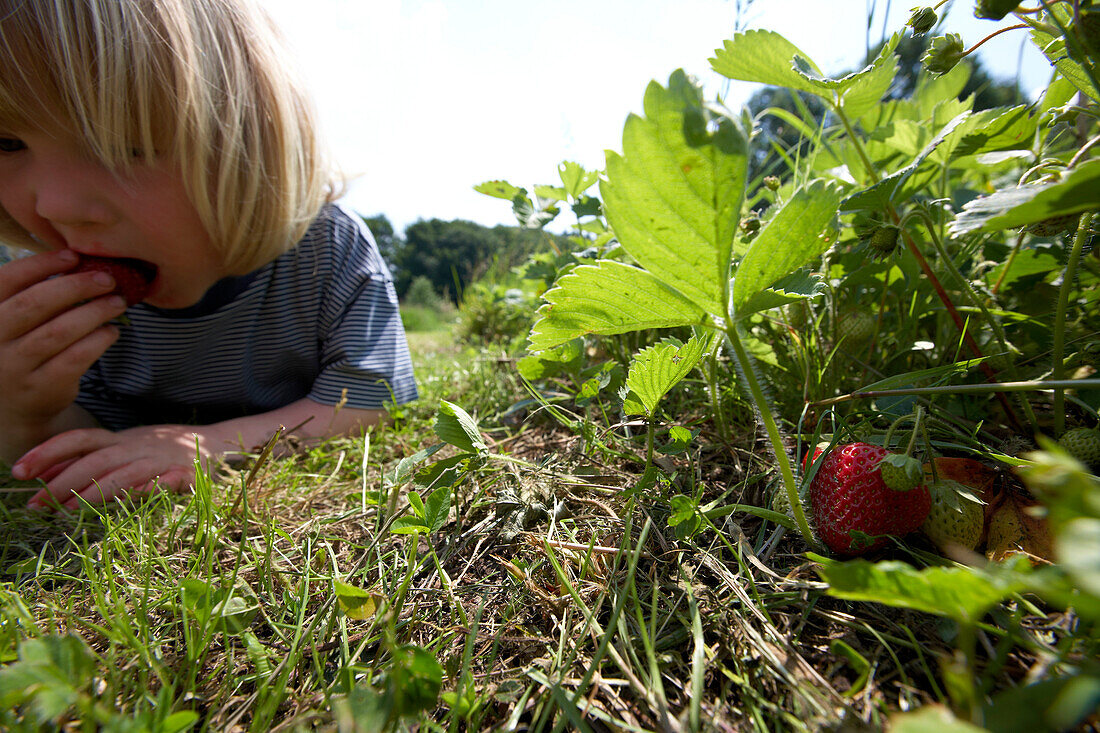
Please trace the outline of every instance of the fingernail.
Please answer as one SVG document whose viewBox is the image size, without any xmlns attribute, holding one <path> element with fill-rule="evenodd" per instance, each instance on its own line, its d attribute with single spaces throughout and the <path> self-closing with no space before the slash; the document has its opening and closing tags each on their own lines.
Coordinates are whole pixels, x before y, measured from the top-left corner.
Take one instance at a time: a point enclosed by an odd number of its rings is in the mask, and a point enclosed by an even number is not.
<svg viewBox="0 0 1100 733">
<path fill-rule="evenodd" d="M 12 477 L 18 480 L 24 480 L 27 476 L 27 470 L 23 464 L 17 462 L 17 463 L 12 466 L 11 471 Z"/>
<path fill-rule="evenodd" d="M 62 263 L 75 263 L 78 259 L 78 255 L 73 250 L 65 248 L 59 251 L 58 256 Z"/>
<path fill-rule="evenodd" d="M 109 306 L 114 309 L 125 309 L 127 304 L 125 298 L 119 295 L 114 295 L 109 298 L 108 303 Z"/>
<path fill-rule="evenodd" d="M 112 286 L 114 283 L 114 279 L 106 273 L 102 272 L 96 272 L 93 276 L 93 282 L 98 285 L 105 287 Z"/>
</svg>

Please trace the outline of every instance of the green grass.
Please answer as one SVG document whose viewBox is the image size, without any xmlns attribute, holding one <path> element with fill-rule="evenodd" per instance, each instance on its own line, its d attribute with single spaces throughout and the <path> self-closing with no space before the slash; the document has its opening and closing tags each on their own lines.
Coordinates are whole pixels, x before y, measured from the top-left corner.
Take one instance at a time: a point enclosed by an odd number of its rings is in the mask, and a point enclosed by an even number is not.
<svg viewBox="0 0 1100 733">
<path fill-rule="evenodd" d="M 722 729 L 815 730 L 844 716 L 881 726 L 889 711 L 947 700 L 938 665 L 951 654 L 950 631 L 927 617 L 829 598 L 802 555 L 805 545 L 750 514 L 706 521 L 691 538 L 669 525 L 671 495 L 681 494 L 721 504 L 764 502 L 769 468 L 754 451 L 752 422 L 732 426 L 744 439 L 726 448 L 704 443 L 679 459 L 663 459 L 663 482 L 640 492 L 644 442 L 612 432 L 567 430 L 546 410 L 522 410 L 525 392 L 508 359 L 457 346 L 446 332 L 410 333 L 423 398 L 394 411 L 394 423 L 364 436 L 305 447 L 286 444 L 280 458 L 257 456 L 240 470 L 199 477 L 193 495 L 162 495 L 131 505 L 42 517 L 19 508 L 27 495 L 5 474 L 0 547 L 0 727 L 13 730 L 61 727 L 121 730 L 376 730 L 417 725 L 433 730 L 701 730 Z M 445 446 L 413 470 L 399 462 L 439 442 L 433 428 L 440 399 L 459 404 L 478 420 L 489 451 L 470 460 Z M 398 534 L 413 514 L 412 491 L 430 504 L 433 490 L 452 483 L 450 511 L 434 533 Z M 978 681 L 995 687 L 1026 658 L 993 658 Z M 1037 635 L 1031 653 L 1048 648 Z"/>
</svg>

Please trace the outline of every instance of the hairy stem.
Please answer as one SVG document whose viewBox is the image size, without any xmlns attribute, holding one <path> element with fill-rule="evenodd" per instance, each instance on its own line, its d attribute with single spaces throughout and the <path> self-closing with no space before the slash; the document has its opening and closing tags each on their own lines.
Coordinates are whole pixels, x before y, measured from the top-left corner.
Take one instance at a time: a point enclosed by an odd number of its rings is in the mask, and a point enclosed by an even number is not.
<svg viewBox="0 0 1100 733">
<path fill-rule="evenodd" d="M 1091 223 L 1094 216 L 1090 213 L 1086 213 L 1081 216 L 1063 278 L 1055 315 L 1052 353 L 1053 360 L 1052 375 L 1054 380 L 1063 380 L 1065 375 L 1064 353 L 1065 349 L 1065 327 L 1069 296 L 1074 284 L 1077 266 L 1084 243 L 1090 235 Z M 1061 435 L 1065 427 L 1064 388 L 1055 388 L 1053 406 L 1055 423 L 1054 428 L 1056 436 Z"/>
<path fill-rule="evenodd" d="M 741 374 L 748 392 L 764 425 L 770 443 L 781 473 L 789 502 L 800 532 L 807 544 L 814 548 L 818 546 L 809 527 L 800 499 L 797 485 L 791 465 L 789 457 L 770 406 L 758 381 L 748 353 L 743 345 L 736 325 L 732 321 L 726 330 L 726 335 L 734 353 L 735 358 L 741 366 Z"/>
</svg>

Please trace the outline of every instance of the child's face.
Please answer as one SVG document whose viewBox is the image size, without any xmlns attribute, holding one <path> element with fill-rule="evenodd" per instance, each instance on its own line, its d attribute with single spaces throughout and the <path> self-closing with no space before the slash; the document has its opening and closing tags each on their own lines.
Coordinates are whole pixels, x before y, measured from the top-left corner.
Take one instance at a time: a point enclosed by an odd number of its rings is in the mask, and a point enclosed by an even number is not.
<svg viewBox="0 0 1100 733">
<path fill-rule="evenodd" d="M 0 131 L 0 205 L 19 224 L 50 249 L 70 248 L 81 253 L 103 256 L 138 258 L 153 263 L 159 271 L 145 302 L 158 307 L 173 309 L 194 305 L 216 281 L 228 274 L 193 205 L 188 200 L 179 171 L 167 164 L 136 161 L 129 172 L 113 172 L 89 155 L 75 139 L 39 131 Z"/>
</svg>

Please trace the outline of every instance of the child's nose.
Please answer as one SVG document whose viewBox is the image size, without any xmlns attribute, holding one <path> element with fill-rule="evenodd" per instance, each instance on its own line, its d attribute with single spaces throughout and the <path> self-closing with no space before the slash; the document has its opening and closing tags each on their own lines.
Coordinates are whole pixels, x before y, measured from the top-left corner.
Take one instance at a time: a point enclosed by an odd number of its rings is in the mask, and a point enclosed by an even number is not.
<svg viewBox="0 0 1100 733">
<path fill-rule="evenodd" d="M 96 169 L 100 166 L 90 163 L 70 161 L 45 165 L 36 178 L 35 208 L 38 215 L 58 225 L 65 226 L 75 226 L 106 223 L 109 219 L 109 209 L 106 198 L 110 184 Z"/>
</svg>

